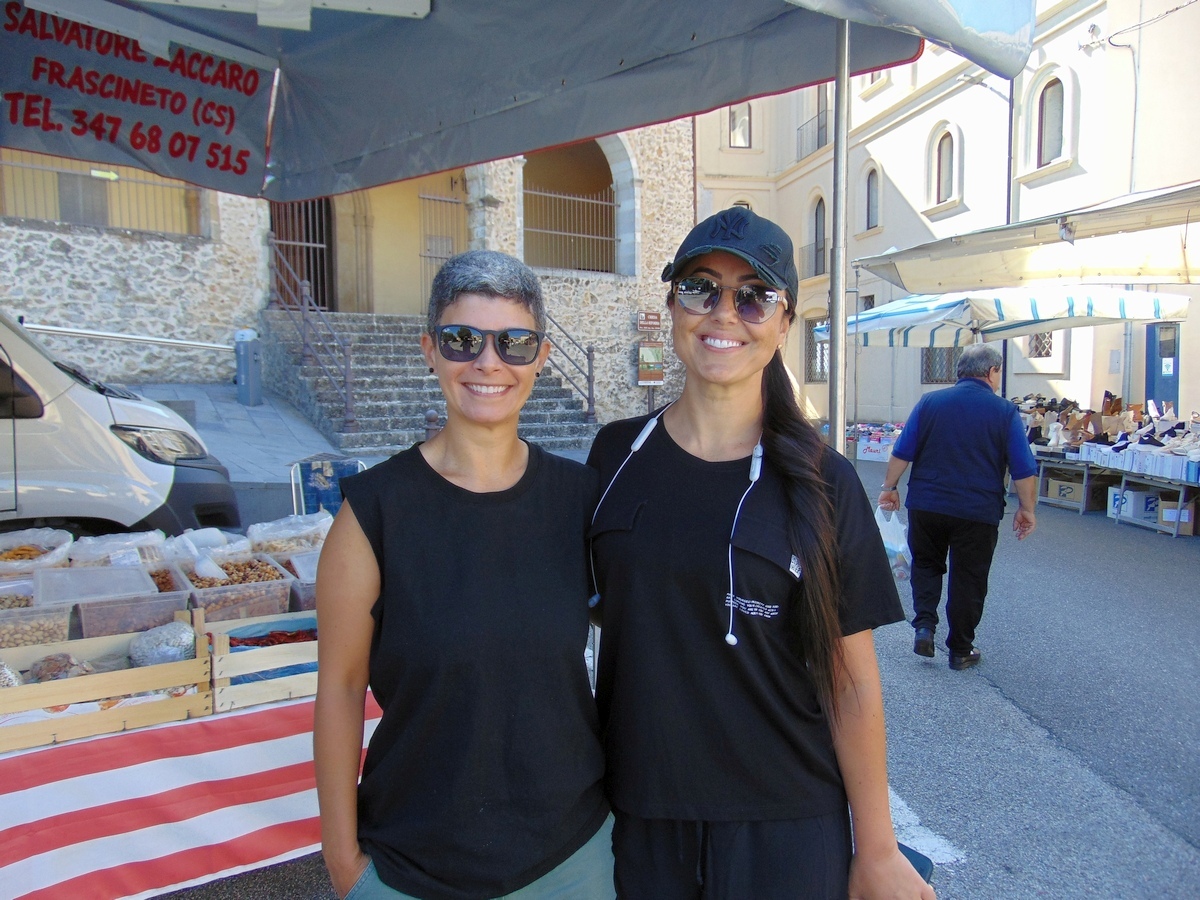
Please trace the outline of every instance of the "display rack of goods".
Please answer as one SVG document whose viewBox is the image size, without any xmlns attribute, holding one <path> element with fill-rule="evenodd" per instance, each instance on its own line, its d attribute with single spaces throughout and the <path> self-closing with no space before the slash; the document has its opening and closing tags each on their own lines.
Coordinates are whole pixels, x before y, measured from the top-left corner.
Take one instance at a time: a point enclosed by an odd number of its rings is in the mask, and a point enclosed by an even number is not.
<svg viewBox="0 0 1200 900">
<path fill-rule="evenodd" d="M 290 611 L 294 612 L 315 610 L 316 597 L 315 592 L 320 549 L 316 549 L 292 554 L 272 554 L 272 559 L 294 577 L 291 587 L 290 604 Z"/>
<path fill-rule="evenodd" d="M 121 597 L 102 599 L 98 598 L 79 603 L 78 610 L 81 633 L 84 638 L 144 631 L 173 621 L 177 612 L 186 610 L 191 592 L 187 581 L 176 565 L 160 563 L 152 567 L 138 567 L 151 581 L 153 588 L 149 591 Z"/>
<path fill-rule="evenodd" d="M 240 554 L 215 560 L 207 559 L 192 567 L 183 569 L 183 573 L 189 583 L 194 609 L 203 609 L 206 621 L 239 619 L 285 613 L 288 608 L 290 587 L 293 577 L 265 554 Z M 210 562 L 220 568 L 225 577 L 218 578 L 215 571 L 207 575 L 203 567 Z"/>
<path fill-rule="evenodd" d="M 213 622 L 203 626 L 211 636 L 213 700 L 214 711 L 219 713 L 244 707 L 313 695 L 316 691 L 318 641 L 316 616 L 311 612 L 294 612 L 279 615 L 235 621 Z"/>
<path fill-rule="evenodd" d="M 206 637 L 188 621 L 179 621 L 136 635 L 126 634 L 0 649 L 0 671 L 18 676 L 0 681 L 0 752 L 21 749 L 212 714 L 211 666 Z"/>
</svg>

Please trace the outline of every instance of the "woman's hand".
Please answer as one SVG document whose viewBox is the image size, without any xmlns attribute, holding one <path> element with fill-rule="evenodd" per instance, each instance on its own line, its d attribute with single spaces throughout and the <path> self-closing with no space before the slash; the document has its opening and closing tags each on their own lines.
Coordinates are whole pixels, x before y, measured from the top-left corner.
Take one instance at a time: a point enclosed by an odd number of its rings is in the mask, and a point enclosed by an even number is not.
<svg viewBox="0 0 1200 900">
<path fill-rule="evenodd" d="M 368 866 L 371 859 L 359 849 L 353 856 L 344 861 L 335 860 L 325 856 L 325 862 L 335 893 L 340 900 L 344 900 Z"/>
<path fill-rule="evenodd" d="M 880 856 L 868 857 L 856 853 L 851 862 L 849 882 L 849 900 L 936 900 L 936 894 L 933 888 L 923 880 L 897 846 L 891 853 Z"/>
</svg>

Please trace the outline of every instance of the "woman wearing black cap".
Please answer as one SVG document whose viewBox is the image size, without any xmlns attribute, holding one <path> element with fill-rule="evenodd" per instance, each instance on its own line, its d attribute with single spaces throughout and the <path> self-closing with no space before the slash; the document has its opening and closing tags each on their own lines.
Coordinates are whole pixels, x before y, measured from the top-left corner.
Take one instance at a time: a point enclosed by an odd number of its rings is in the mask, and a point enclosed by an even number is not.
<svg viewBox="0 0 1200 900">
<path fill-rule="evenodd" d="M 681 397 L 655 415 L 611 424 L 598 434 L 588 460 L 601 474 L 602 496 L 589 531 L 604 623 L 597 688 L 607 760 L 607 789 L 617 817 L 613 835 L 618 896 L 631 900 L 895 897 L 932 899 L 935 895 L 898 850 L 889 811 L 882 698 L 871 629 L 904 618 L 864 489 L 847 460 L 828 450 L 800 410 L 780 352 L 796 313 L 797 276 L 791 241 L 779 225 L 735 207 L 714 215 L 692 230 L 665 271 L 674 347 L 687 372 Z"/>
</svg>

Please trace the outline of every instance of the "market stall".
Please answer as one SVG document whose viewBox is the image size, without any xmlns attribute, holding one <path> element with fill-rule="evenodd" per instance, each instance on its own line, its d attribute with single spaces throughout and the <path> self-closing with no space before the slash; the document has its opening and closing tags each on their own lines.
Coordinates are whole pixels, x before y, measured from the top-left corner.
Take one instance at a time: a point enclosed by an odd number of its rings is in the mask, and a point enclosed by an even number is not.
<svg viewBox="0 0 1200 900">
<path fill-rule="evenodd" d="M 0 816 L 0 869 L 4 870 L 3 897 L 24 899 L 81 896 L 101 899 L 151 896 L 318 850 L 319 828 L 312 759 L 313 696 L 316 685 L 317 629 L 314 584 L 319 549 L 332 517 L 322 513 L 251 526 L 247 535 L 193 532 L 175 540 L 150 532 L 74 541 L 66 532 L 37 529 L 0 535 L 0 752 Z M 381 713 L 369 696 L 364 747 Z"/>
</svg>

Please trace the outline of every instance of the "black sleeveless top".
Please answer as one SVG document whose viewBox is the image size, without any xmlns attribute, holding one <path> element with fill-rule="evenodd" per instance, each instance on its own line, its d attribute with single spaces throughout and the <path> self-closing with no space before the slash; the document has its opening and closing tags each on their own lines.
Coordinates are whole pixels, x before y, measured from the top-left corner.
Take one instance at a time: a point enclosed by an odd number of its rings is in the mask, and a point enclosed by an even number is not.
<svg viewBox="0 0 1200 900">
<path fill-rule="evenodd" d="M 596 713 L 585 664 L 589 588 L 584 536 L 597 493 L 593 470 L 530 445 L 528 469 L 515 487 L 496 493 L 473 493 L 447 482 L 430 467 L 415 446 L 340 484 L 376 555 L 382 579 L 370 660 L 370 686 L 384 713 L 370 741 L 359 790 L 359 838 L 384 883 L 408 895 L 449 900 L 496 897 L 526 886 L 564 861 L 595 834 L 609 811 L 602 792 L 603 764 Z"/>
</svg>

